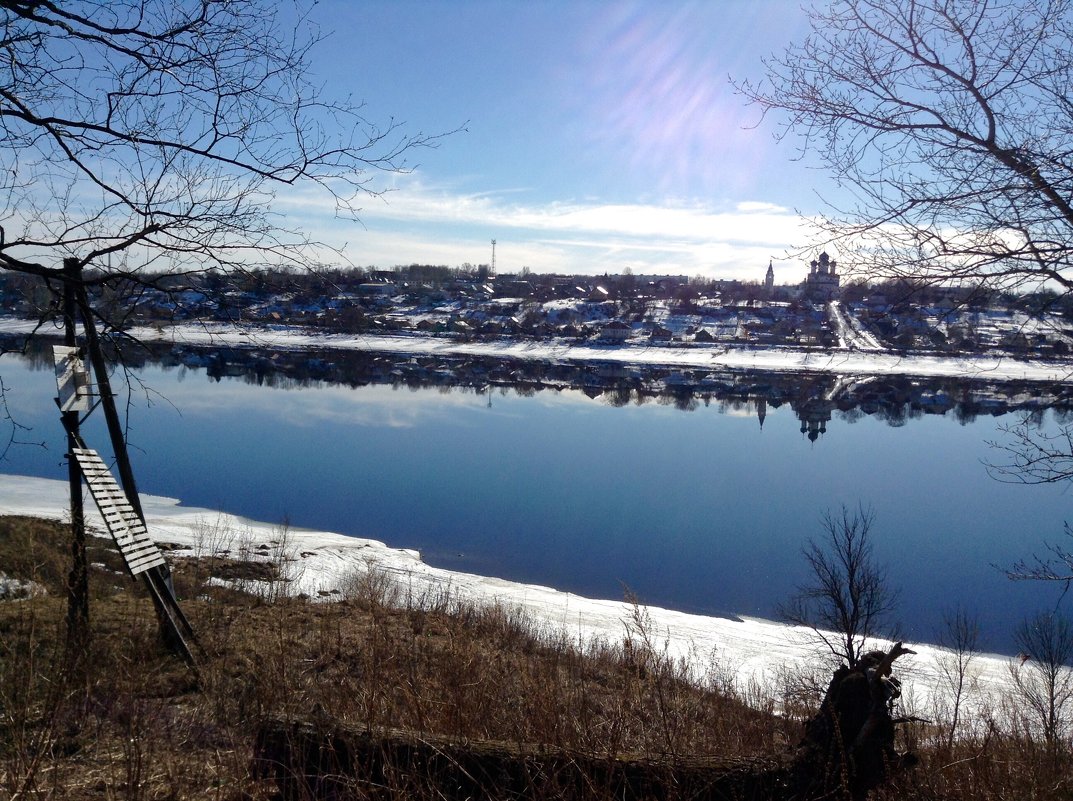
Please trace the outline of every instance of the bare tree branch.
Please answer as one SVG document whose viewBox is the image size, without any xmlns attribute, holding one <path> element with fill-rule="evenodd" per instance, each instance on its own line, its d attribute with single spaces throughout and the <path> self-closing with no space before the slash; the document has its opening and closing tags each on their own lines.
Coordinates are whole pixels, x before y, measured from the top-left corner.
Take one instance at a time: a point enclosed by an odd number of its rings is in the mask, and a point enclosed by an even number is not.
<svg viewBox="0 0 1073 801">
<path fill-rule="evenodd" d="M 805 40 L 766 62 L 767 82 L 740 81 L 736 87 L 764 113 L 778 116 L 777 139 L 797 139 L 802 155 L 817 155 L 847 199 L 834 201 L 818 222 L 821 236 L 841 249 L 843 264 L 868 277 L 907 277 L 945 283 L 981 283 L 1003 289 L 1036 288 L 1045 283 L 1073 290 L 1073 105 L 1068 98 L 1073 75 L 1073 12 L 1069 0 L 1000 0 L 954 3 L 943 0 L 833 0 L 826 9 L 811 11 L 811 32 Z"/>
<path fill-rule="evenodd" d="M 1070 708 L 1073 703 L 1073 672 L 1069 668 L 1073 655 L 1073 625 L 1065 618 L 1054 613 L 1042 613 L 1029 620 L 1025 620 L 1016 630 L 1016 640 L 1023 656 L 1020 665 L 1011 665 L 1010 675 L 1023 712 L 1033 724 L 1041 729 L 1049 748 L 1058 748 L 1065 739 L 1070 725 Z"/>
<path fill-rule="evenodd" d="M 1063 595 L 1073 581 L 1073 550 L 1056 543 L 1047 543 L 1046 548 L 1047 556 L 1034 555 L 1031 560 L 1021 560 L 1005 571 L 1008 578 L 1016 581 L 1037 580 L 1061 582 L 1065 584 Z M 1064 527 L 1066 537 L 1073 537 L 1073 531 L 1067 522 Z"/>
<path fill-rule="evenodd" d="M 263 267 L 310 267 L 320 263 L 325 247 L 300 230 L 292 230 L 274 204 L 276 190 L 312 192 L 344 218 L 357 219 L 360 200 L 384 194 L 378 176 L 409 171 L 414 152 L 437 145 L 442 136 L 408 132 L 403 124 L 389 117 L 382 125 L 368 117 L 362 103 L 327 98 L 309 76 L 308 56 L 323 37 L 307 14 L 313 1 L 237 0 L 0 0 L 0 269 L 38 278 L 46 291 L 40 303 L 41 319 L 54 319 L 65 281 L 64 260 L 77 261 L 80 288 L 95 287 L 93 315 L 103 335 L 119 334 L 139 294 L 149 287 L 177 294 L 183 289 L 174 278 L 212 270 L 224 273 Z M 7 420 L 13 438 L 19 430 L 16 421 Z"/>
<path fill-rule="evenodd" d="M 1039 427 L 1030 416 L 1024 416 L 1016 425 L 1003 426 L 999 429 L 1009 438 L 1005 441 L 991 441 L 987 443 L 995 450 L 1002 453 L 1004 461 L 986 463 L 986 469 L 993 478 L 1006 483 L 1039 484 L 1063 482 L 1073 478 L 1073 426 L 1062 425 L 1052 432 Z"/>
<path fill-rule="evenodd" d="M 275 187 L 308 187 L 326 196 L 342 216 L 356 218 L 360 198 L 382 194 L 374 180 L 378 173 L 408 171 L 408 157 L 418 149 L 436 145 L 441 136 L 407 132 L 394 119 L 381 126 L 367 118 L 361 104 L 326 99 L 308 77 L 307 56 L 321 38 L 301 3 L 290 5 L 258 0 L 118 0 L 108 3 L 0 2 L 0 43 L 4 44 L 0 81 L 0 268 L 42 276 L 59 276 L 59 262 L 66 256 L 103 269 L 97 281 L 128 278 L 151 264 L 157 273 L 274 264 L 309 264 L 314 243 L 298 231 L 289 231 L 272 209 Z"/>
</svg>

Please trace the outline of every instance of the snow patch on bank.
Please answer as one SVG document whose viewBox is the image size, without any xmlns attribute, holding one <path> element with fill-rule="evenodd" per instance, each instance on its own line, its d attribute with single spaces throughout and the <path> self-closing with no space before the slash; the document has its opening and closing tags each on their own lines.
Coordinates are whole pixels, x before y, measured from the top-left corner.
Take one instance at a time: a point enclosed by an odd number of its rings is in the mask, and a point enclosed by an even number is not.
<svg viewBox="0 0 1073 801">
<path fill-rule="evenodd" d="M 580 644 L 600 640 L 615 643 L 625 639 L 636 608 L 628 602 L 592 599 L 545 587 L 435 568 L 424 563 L 416 550 L 390 547 L 382 542 L 333 533 L 291 528 L 284 533 L 279 526 L 201 508 L 185 507 L 176 499 L 143 494 L 142 501 L 148 528 L 155 541 L 181 546 L 174 552 L 208 555 L 214 552 L 246 553 L 255 558 L 285 557 L 289 592 L 317 597 L 337 597 L 355 577 L 391 578 L 403 598 L 434 598 L 445 592 L 460 600 L 496 604 L 522 611 L 540 630 L 563 634 Z M 729 618 L 704 616 L 652 607 L 643 610 L 649 619 L 651 641 L 673 658 L 685 660 L 700 676 L 713 669 L 736 680 L 739 687 L 754 687 L 775 696 L 782 677 L 808 668 L 822 668 L 824 660 L 808 630 L 752 617 Z M 904 679 L 904 695 L 908 711 L 930 717 L 934 700 L 940 703 L 948 696 L 942 665 L 948 664 L 952 654 L 929 644 L 911 644 L 917 655 L 899 660 L 897 673 Z M 0 514 L 64 519 L 68 505 L 66 481 L 0 474 Z M 1011 658 L 995 655 L 979 655 L 970 666 L 969 714 L 995 712 L 1002 696 L 1011 692 Z M 87 508 L 87 523 L 104 531 L 101 519 Z"/>
</svg>

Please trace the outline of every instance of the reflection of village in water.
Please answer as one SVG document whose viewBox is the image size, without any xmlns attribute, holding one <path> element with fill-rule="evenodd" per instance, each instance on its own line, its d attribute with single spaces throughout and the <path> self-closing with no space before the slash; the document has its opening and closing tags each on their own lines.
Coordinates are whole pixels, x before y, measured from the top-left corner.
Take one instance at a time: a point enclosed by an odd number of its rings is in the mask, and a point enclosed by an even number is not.
<svg viewBox="0 0 1073 801">
<path fill-rule="evenodd" d="M 928 415 L 951 414 L 964 425 L 980 417 L 1018 413 L 1039 424 L 1048 408 L 1063 422 L 1073 411 L 1073 384 L 1051 382 L 991 381 L 984 378 L 845 375 L 836 373 L 766 372 L 723 369 L 677 369 L 610 362 L 559 360 L 548 361 L 484 356 L 412 356 L 390 353 L 333 350 L 301 351 L 154 346 L 134 348 L 123 354 L 124 363 L 133 368 L 156 364 L 164 369 L 198 369 L 214 382 L 229 378 L 280 389 L 334 385 L 350 386 L 387 385 L 399 388 L 470 392 L 487 396 L 489 405 L 497 393 L 530 396 L 546 391 L 577 390 L 594 400 L 615 407 L 656 403 L 687 411 L 715 406 L 716 411 L 755 415 L 761 429 L 769 411 L 788 405 L 800 422 L 800 433 L 814 443 L 826 433 L 833 420 L 851 423 L 868 415 L 895 427 Z M 26 357 L 39 369 L 52 369 L 51 349 L 41 341 L 27 346 Z M 22 344 L 7 342 L 7 350 Z"/>
</svg>

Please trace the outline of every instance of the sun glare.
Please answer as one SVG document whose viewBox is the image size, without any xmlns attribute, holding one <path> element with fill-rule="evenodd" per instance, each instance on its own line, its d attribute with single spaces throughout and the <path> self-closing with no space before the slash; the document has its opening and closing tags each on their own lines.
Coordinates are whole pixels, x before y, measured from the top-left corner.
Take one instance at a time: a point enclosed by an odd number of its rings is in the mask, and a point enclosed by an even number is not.
<svg viewBox="0 0 1073 801">
<path fill-rule="evenodd" d="M 651 180 L 653 194 L 689 187 L 696 196 L 725 196 L 746 185 L 768 150 L 769 135 L 752 129 L 755 115 L 734 92 L 727 77 L 766 54 L 745 50 L 742 42 L 756 40 L 736 33 L 765 23 L 762 18 L 774 14 L 771 8 L 731 2 L 677 4 L 665 7 L 639 3 L 611 6 L 578 40 L 578 58 L 570 102 L 585 121 L 586 144 L 613 163 L 623 165 L 635 175 Z"/>
</svg>

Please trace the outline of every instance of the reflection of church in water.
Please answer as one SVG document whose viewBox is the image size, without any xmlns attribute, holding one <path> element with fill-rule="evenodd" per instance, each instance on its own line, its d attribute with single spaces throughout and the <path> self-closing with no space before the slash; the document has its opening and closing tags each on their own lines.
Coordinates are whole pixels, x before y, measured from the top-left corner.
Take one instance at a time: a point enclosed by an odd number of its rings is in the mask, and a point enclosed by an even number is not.
<svg viewBox="0 0 1073 801">
<path fill-rule="evenodd" d="M 826 426 L 831 419 L 833 411 L 836 407 L 834 401 L 823 397 L 810 398 L 797 406 L 795 410 L 801 423 L 800 432 L 806 435 L 810 441 L 814 442 L 827 430 Z"/>
<path fill-rule="evenodd" d="M 862 381 L 858 378 L 834 375 L 824 375 L 811 378 L 802 382 L 798 396 L 790 401 L 790 405 L 800 422 L 800 432 L 813 442 L 817 441 L 827 430 L 827 424 L 831 421 L 833 411 L 838 408 L 838 400 L 853 389 Z M 757 417 L 762 429 L 767 415 L 767 399 L 760 398 L 756 402 Z"/>
<path fill-rule="evenodd" d="M 852 393 L 861 380 L 857 377 L 834 375 L 817 375 L 811 380 L 803 381 L 796 398 L 789 403 L 800 421 L 800 432 L 813 442 L 817 441 L 827 430 L 827 424 L 831 421 L 833 412 L 838 406 L 838 400 Z"/>
</svg>

